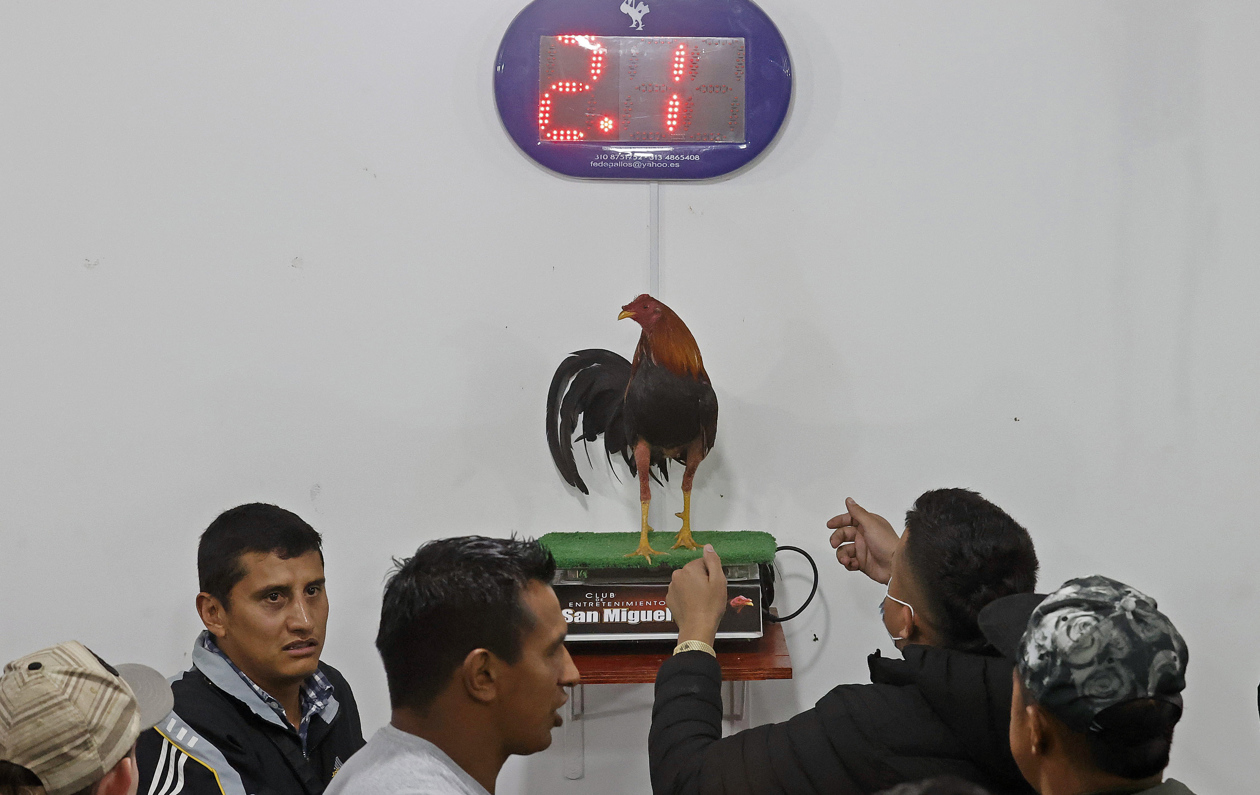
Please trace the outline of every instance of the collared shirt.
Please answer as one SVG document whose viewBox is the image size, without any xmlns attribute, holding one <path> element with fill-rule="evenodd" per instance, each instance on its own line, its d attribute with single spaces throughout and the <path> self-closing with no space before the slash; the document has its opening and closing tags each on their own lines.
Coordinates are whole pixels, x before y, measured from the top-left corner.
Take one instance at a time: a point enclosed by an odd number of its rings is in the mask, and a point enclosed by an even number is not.
<svg viewBox="0 0 1260 795">
<path fill-rule="evenodd" d="M 303 681 L 299 694 L 299 708 L 302 716 L 297 730 L 302 746 L 303 754 L 307 754 L 307 736 L 311 718 L 322 714 L 332 700 L 334 693 L 334 687 L 327 677 L 318 669 Z M 278 701 L 249 678 L 218 646 L 210 632 L 204 630 L 199 642 L 202 647 L 227 663 L 239 678 L 266 704 L 278 715 L 284 725 L 291 726 L 284 708 Z"/>
</svg>

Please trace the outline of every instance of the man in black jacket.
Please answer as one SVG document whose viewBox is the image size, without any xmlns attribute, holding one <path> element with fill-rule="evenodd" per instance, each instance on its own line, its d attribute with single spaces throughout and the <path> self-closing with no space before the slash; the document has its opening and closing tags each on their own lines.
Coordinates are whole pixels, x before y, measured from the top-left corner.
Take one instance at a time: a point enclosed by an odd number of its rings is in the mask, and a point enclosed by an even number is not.
<svg viewBox="0 0 1260 795">
<path fill-rule="evenodd" d="M 328 614 L 321 541 L 317 532 L 295 514 L 272 505 L 248 504 L 224 512 L 203 532 L 198 549 L 198 611 L 205 626 L 192 651 L 192 668 L 173 679 L 174 710 L 153 729 L 142 734 L 138 746 L 141 792 L 151 795 L 320 795 L 341 766 L 364 742 L 357 709 L 350 687 L 338 671 L 320 661 Z"/>
<path fill-rule="evenodd" d="M 841 564 L 888 586 L 881 608 L 885 626 L 904 659 L 870 655 L 871 685 L 839 685 L 807 711 L 784 723 L 761 726 L 721 739 L 720 667 L 712 648 L 717 626 L 727 608 L 726 583 L 718 556 L 708 547 L 704 557 L 675 572 L 667 600 L 679 627 L 679 647 L 658 673 L 648 749 L 655 795 L 762 793 L 874 793 L 900 783 L 951 773 L 997 793 L 1031 793 L 1010 753 L 1008 739 L 1012 666 L 989 647 L 977 624 L 978 611 L 997 597 L 1034 590 L 1038 563 L 1028 532 L 1001 510 L 972 491 L 949 489 L 925 492 L 907 514 L 906 530 L 899 538 L 887 521 L 847 500 L 848 511 L 828 522 Z"/>
</svg>

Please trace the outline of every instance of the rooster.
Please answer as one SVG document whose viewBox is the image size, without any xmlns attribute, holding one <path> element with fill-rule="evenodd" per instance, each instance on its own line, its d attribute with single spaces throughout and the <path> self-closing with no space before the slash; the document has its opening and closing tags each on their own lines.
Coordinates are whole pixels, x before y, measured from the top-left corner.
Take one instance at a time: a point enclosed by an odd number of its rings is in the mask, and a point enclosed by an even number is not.
<svg viewBox="0 0 1260 795">
<path fill-rule="evenodd" d="M 654 466 L 668 480 L 667 465 L 671 459 L 683 464 L 683 510 L 675 515 L 683 521 L 672 548 L 696 549 L 690 527 L 690 498 L 696 469 L 714 445 L 719 407 L 694 338 L 682 320 L 661 302 L 644 293 L 622 308 L 618 320 L 631 318 L 643 328 L 632 362 L 613 352 L 592 348 L 574 352 L 560 364 L 552 380 L 547 401 L 547 437 L 553 460 L 565 480 L 585 494 L 590 494 L 576 467 L 572 447 L 574 432 L 581 416 L 580 437 L 585 444 L 603 435 L 607 458 L 619 453 L 640 482 L 641 531 L 638 548 L 625 557 L 662 555 L 649 545 L 650 467 Z"/>
<path fill-rule="evenodd" d="M 643 26 L 642 17 L 651 10 L 644 2 L 632 3 L 627 0 L 623 0 L 620 6 L 620 10 L 624 13 L 630 16 L 632 20 L 631 27 L 643 30 Z"/>
</svg>

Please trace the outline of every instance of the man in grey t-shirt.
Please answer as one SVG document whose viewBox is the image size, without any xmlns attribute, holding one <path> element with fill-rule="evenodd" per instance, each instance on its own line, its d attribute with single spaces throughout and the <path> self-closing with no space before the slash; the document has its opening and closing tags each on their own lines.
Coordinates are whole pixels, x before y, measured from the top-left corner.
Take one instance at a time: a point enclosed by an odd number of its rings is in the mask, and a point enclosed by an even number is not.
<svg viewBox="0 0 1260 795">
<path fill-rule="evenodd" d="M 345 793 L 422 793 L 426 795 L 487 795 L 487 790 L 466 772 L 439 747 L 421 737 L 387 724 L 379 730 L 366 745 L 347 762 L 335 777 L 325 795 L 341 795 Z"/>
<path fill-rule="evenodd" d="M 579 682 L 579 674 L 563 643 L 568 628 L 550 584 L 556 566 L 550 553 L 536 542 L 475 537 L 440 539 L 422 545 L 413 557 L 402 562 L 387 582 L 376 644 L 384 663 L 392 710 L 390 724 L 379 730 L 340 770 L 326 791 L 326 795 L 486 795 L 494 792 L 498 772 L 511 754 L 535 754 L 551 745 L 551 729 L 562 723 L 558 711 L 568 699 L 564 688 Z"/>
</svg>

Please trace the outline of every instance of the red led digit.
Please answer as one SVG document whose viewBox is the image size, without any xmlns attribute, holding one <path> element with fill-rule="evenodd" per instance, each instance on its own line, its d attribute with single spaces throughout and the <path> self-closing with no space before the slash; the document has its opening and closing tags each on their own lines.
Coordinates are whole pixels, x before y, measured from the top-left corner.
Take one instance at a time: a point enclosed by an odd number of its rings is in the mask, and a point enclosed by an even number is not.
<svg viewBox="0 0 1260 795">
<path fill-rule="evenodd" d="M 597 81 L 602 74 L 604 68 L 605 56 L 607 49 L 598 43 L 596 37 L 588 35 L 562 35 L 557 37 L 562 44 L 573 46 L 581 46 L 590 50 L 590 77 L 592 81 Z"/>
<path fill-rule="evenodd" d="M 679 112 L 681 103 L 678 94 L 672 95 L 667 104 L 665 122 L 666 130 L 670 133 L 675 132 L 679 121 Z"/>
<path fill-rule="evenodd" d="M 590 74 L 592 82 L 597 81 L 602 73 L 604 65 L 604 57 L 607 50 L 602 47 L 597 47 L 591 51 Z"/>
<path fill-rule="evenodd" d="M 580 130 L 563 128 L 552 130 L 547 129 L 552 120 L 553 102 L 550 92 L 544 92 L 539 102 L 539 112 L 538 116 L 540 135 L 544 140 L 561 141 L 577 141 L 585 138 L 585 133 Z M 574 94 L 591 90 L 591 86 L 577 81 L 559 81 L 551 85 L 551 90 L 561 94 Z"/>
<path fill-rule="evenodd" d="M 549 93 L 544 93 L 539 102 L 539 122 L 540 132 L 545 131 L 545 128 L 550 124 L 551 118 L 552 103 Z"/>
<path fill-rule="evenodd" d="M 595 90 L 608 64 L 609 51 L 595 36 L 579 34 L 565 34 L 556 36 L 547 43 L 549 53 L 569 51 L 564 56 L 549 55 L 548 67 L 540 86 L 538 122 L 540 141 L 576 142 L 608 133 L 609 129 L 599 125 L 605 109 L 598 107 L 598 94 Z"/>
<path fill-rule="evenodd" d="M 683 75 L 686 71 L 687 59 L 687 48 L 685 44 L 680 44 L 674 52 L 672 64 L 672 75 L 674 82 L 681 82 Z"/>
<path fill-rule="evenodd" d="M 577 93 L 591 90 L 591 85 L 575 81 L 560 81 L 551 85 L 551 90 L 561 93 Z"/>
<path fill-rule="evenodd" d="M 611 132 L 614 128 L 614 122 L 609 116 L 604 116 L 599 123 L 599 127 L 602 132 L 607 133 Z"/>
</svg>

